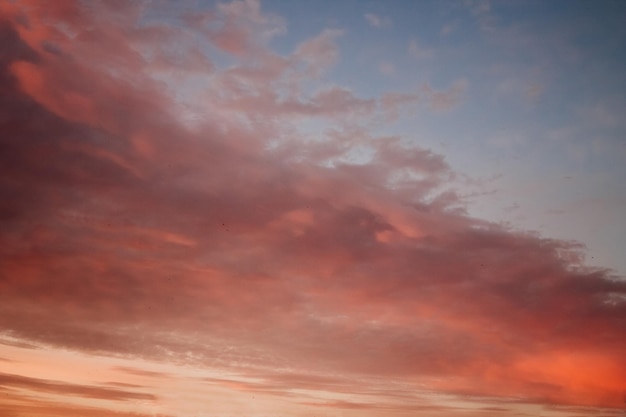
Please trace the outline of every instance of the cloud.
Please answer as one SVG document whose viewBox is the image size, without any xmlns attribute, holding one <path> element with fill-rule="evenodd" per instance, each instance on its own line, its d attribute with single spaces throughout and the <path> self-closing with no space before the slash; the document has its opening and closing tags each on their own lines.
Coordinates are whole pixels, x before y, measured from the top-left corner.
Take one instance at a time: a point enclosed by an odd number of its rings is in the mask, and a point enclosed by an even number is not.
<svg viewBox="0 0 626 417">
<path fill-rule="evenodd" d="M 136 368 L 134 368 L 123 366 L 117 366 L 112 368 L 114 369 L 112 370 L 143 377 L 156 378 L 168 378 L 172 376 L 165 373 Z"/>
<path fill-rule="evenodd" d="M 545 88 L 541 85 L 535 83 L 528 87 L 526 91 L 526 95 L 529 100 L 534 101 L 538 100 L 544 93 Z"/>
<path fill-rule="evenodd" d="M 431 109 L 438 111 L 447 111 L 458 105 L 461 101 L 468 87 L 468 81 L 464 79 L 460 79 L 455 82 L 448 91 L 433 91 L 430 86 L 425 86 L 423 89 L 425 93 L 429 98 Z"/>
<path fill-rule="evenodd" d="M 284 20 L 279 17 L 261 12 L 259 0 L 237 0 L 230 2 L 218 4 L 215 12 L 195 13 L 190 13 L 185 16 L 185 22 L 191 24 L 209 39 L 214 46 L 226 52 L 236 55 L 241 55 L 245 53 L 251 53 L 257 48 L 264 45 L 275 36 L 285 33 L 286 29 Z"/>
<path fill-rule="evenodd" d="M 587 106 L 583 106 L 578 112 L 581 118 L 585 120 L 588 125 L 598 128 L 610 129 L 622 125 L 622 119 L 618 116 L 626 106 L 622 103 L 616 102 L 610 103 L 607 99 L 607 102 L 600 102 Z"/>
<path fill-rule="evenodd" d="M 391 76 L 395 74 L 396 70 L 394 64 L 389 62 L 381 62 L 379 65 L 379 72 L 384 75 L 387 76 Z"/>
<path fill-rule="evenodd" d="M 88 8 L 81 3 L 61 2 L 48 9 L 5 2 L 0 37 L 7 50 L 0 61 L 2 135 L 0 139 L 0 326 L 14 338 L 87 353 L 180 361 L 201 369 L 214 367 L 242 373 L 240 387 L 285 393 L 292 387 L 341 392 L 362 379 L 362 386 L 401 410 L 409 401 L 403 395 L 417 387 L 456 398 L 514 398 L 537 403 L 621 407 L 626 378 L 623 354 L 626 284 L 608 271 L 583 266 L 577 245 L 514 231 L 464 215 L 455 192 L 446 192 L 455 174 L 442 156 L 393 136 L 378 136 L 368 129 L 370 121 L 391 119 L 417 103 L 433 110 L 447 110 L 460 103 L 468 83 L 462 80 L 443 92 L 429 87 L 364 99 L 343 86 L 323 84 L 306 88 L 340 58 L 331 30 L 303 42 L 288 56 L 276 55 L 254 36 L 274 37 L 282 26 L 261 11 L 257 2 L 226 3 L 204 17 L 198 30 L 212 46 L 242 58 L 226 69 L 189 55 L 189 67 L 206 69 L 205 80 L 184 94 L 177 78 L 155 77 L 173 43 L 192 51 L 192 37 L 178 29 L 139 23 L 142 11 L 124 3 L 95 2 Z M 126 389 L 66 383 L 43 378 L 5 374 L 1 379 L 8 386 L 58 394 L 121 401 L 127 399 L 158 401 L 157 395 Z M 178 117 L 179 99 L 172 91 L 193 97 L 201 117 L 192 130 Z M 335 409 L 365 407 L 373 402 L 342 398 L 322 403 Z M 302 120 L 324 120 L 319 138 L 298 126 Z M 116 369 L 132 376 L 163 377 L 140 370 Z M 405 389 L 383 390 L 391 380 L 403 382 Z M 175 66 L 188 65 L 183 55 Z M 25 414 L 23 403 L 13 414 Z"/>
<path fill-rule="evenodd" d="M 392 26 L 393 23 L 390 17 L 384 16 L 380 16 L 376 14 L 371 13 L 367 13 L 363 15 L 365 19 L 371 27 L 378 28 L 383 28 Z"/>
<path fill-rule="evenodd" d="M 81 417 L 87 415 L 95 417 L 174 417 L 170 415 L 150 413 L 124 412 L 113 410 L 108 410 L 94 407 L 70 405 L 42 400 L 34 403 L 27 398 L 23 403 L 15 404 L 0 404 L 0 411 L 3 416 L 12 417 L 28 416 L 33 417 Z"/>
<path fill-rule="evenodd" d="M 487 32 L 492 32 L 496 30 L 496 23 L 495 18 L 492 12 L 492 6 L 490 0 L 465 0 L 464 3 L 469 12 L 476 20 L 477 24 L 482 31 Z"/>
<path fill-rule="evenodd" d="M 432 49 L 421 47 L 416 39 L 411 39 L 408 46 L 407 50 L 409 55 L 410 56 L 417 59 L 426 59 L 431 57 L 433 53 Z"/>
<path fill-rule="evenodd" d="M 59 395 L 70 396 L 76 396 L 113 401 L 144 400 L 153 400 L 157 399 L 153 395 L 149 394 L 105 387 L 97 386 L 70 384 L 57 381 L 44 380 L 17 375 L 0 373 L 0 386 L 7 387 L 20 388 Z"/>
<path fill-rule="evenodd" d="M 327 29 L 317 36 L 301 43 L 297 48 L 294 54 L 296 59 L 304 63 L 307 67 L 306 74 L 317 78 L 325 71 L 334 65 L 339 58 L 339 51 L 335 43 L 335 39 L 343 35 L 343 32 L 339 30 L 333 30 Z"/>
<path fill-rule="evenodd" d="M 454 32 L 457 28 L 458 23 L 456 22 L 451 22 L 453 23 L 448 23 L 443 25 L 440 30 L 440 34 L 443 36 L 447 36 Z"/>
</svg>

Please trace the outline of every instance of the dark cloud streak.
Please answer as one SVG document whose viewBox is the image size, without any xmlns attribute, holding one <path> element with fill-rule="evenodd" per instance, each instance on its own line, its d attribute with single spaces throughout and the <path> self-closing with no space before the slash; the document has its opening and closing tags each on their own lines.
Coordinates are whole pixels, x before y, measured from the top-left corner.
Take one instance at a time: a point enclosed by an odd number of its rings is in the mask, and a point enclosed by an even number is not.
<svg viewBox="0 0 626 417">
<path fill-rule="evenodd" d="M 0 374 L 0 385 L 7 387 L 25 388 L 25 389 L 67 396 L 77 396 L 98 399 L 102 399 L 118 401 L 139 400 L 155 400 L 156 396 L 149 394 L 136 392 L 97 386 L 70 384 L 57 381 L 51 381 L 17 375 L 7 374 Z"/>
</svg>

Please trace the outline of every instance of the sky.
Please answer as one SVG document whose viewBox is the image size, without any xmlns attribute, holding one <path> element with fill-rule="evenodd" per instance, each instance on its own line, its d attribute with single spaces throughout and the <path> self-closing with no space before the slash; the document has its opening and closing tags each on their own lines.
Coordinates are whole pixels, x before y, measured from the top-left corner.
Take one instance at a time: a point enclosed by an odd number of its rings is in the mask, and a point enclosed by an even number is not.
<svg viewBox="0 0 626 417">
<path fill-rule="evenodd" d="M 0 5 L 0 415 L 8 417 L 409 417 L 542 417 L 624 416 L 626 401 L 626 117 L 626 1 L 505 0 L 447 1 L 127 0 L 1 0 Z"/>
</svg>

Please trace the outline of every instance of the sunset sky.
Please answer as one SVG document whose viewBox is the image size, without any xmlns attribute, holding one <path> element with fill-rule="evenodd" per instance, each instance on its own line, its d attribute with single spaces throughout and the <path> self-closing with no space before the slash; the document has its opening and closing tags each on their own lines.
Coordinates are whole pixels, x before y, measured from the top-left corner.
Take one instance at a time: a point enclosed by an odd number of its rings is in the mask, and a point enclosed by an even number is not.
<svg viewBox="0 0 626 417">
<path fill-rule="evenodd" d="M 626 1 L 436 0 L 239 0 L 220 2 L 204 0 L 0 0 L 0 417 L 548 417 L 624 417 L 626 399 Z"/>
</svg>

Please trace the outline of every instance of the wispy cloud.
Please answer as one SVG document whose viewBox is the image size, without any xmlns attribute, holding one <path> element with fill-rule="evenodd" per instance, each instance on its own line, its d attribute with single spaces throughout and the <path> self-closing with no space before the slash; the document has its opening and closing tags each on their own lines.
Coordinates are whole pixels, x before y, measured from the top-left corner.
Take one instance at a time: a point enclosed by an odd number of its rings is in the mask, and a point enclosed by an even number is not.
<svg viewBox="0 0 626 417">
<path fill-rule="evenodd" d="M 492 2 L 489 0 L 465 0 L 464 3 L 466 7 L 471 14 L 475 19 L 480 29 L 486 32 L 493 32 L 495 29 L 495 19 L 492 13 Z"/>
<path fill-rule="evenodd" d="M 417 59 L 424 59 L 432 57 L 433 53 L 432 49 L 421 46 L 416 39 L 411 39 L 408 44 L 407 51 L 410 56 Z"/>
<path fill-rule="evenodd" d="M 114 389 L 109 387 L 82 385 L 45 380 L 17 375 L 5 374 L 0 374 L 0 386 L 5 387 L 21 388 L 60 395 L 76 396 L 113 401 L 140 400 L 155 400 L 156 398 L 150 394 L 126 390 Z"/>
<path fill-rule="evenodd" d="M 395 74 L 396 70 L 394 64 L 389 62 L 381 62 L 379 65 L 379 69 L 380 73 L 387 76 L 391 76 Z"/>
<path fill-rule="evenodd" d="M 370 26 L 377 28 L 384 28 L 392 26 L 393 23 L 390 17 L 385 16 L 381 16 L 373 13 L 367 13 L 363 16 Z"/>
</svg>

